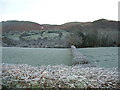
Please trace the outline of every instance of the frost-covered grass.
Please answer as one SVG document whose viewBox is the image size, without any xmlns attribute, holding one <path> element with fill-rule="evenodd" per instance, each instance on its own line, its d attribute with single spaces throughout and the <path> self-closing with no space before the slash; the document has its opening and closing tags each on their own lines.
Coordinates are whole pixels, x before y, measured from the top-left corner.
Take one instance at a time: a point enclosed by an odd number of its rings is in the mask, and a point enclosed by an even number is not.
<svg viewBox="0 0 120 90">
<path fill-rule="evenodd" d="M 24 37 L 25 40 L 38 40 L 36 39 L 41 38 L 43 37 L 39 34 L 35 35 L 27 36 Z"/>
<path fill-rule="evenodd" d="M 114 67 L 118 67 L 118 48 L 120 47 L 99 47 L 95 48 L 80 48 L 79 51 L 84 55 L 91 61 L 95 61 L 97 65 L 97 67 L 109 67 L 107 68 Z"/>
<path fill-rule="evenodd" d="M 3 47 L 2 50 L 2 62 L 5 63 L 27 64 L 34 65 L 57 65 L 55 64 L 60 65 L 60 64 L 71 65 L 72 63 L 72 57 L 73 59 L 70 48 L 66 49 L 65 47 L 64 49 L 62 48 L 57 49 L 59 48 L 19 48 Z M 118 47 L 101 47 L 99 48 L 82 48 L 78 49 L 80 52 L 88 58 L 88 60 L 93 62 L 94 60 L 96 63 L 97 67 L 117 67 L 118 65 Z"/>
<path fill-rule="evenodd" d="M 40 38 L 41 39 L 45 38 L 49 39 L 53 39 L 54 41 L 54 38 L 58 38 L 65 39 L 65 37 L 70 33 L 64 30 L 59 30 L 55 29 L 57 30 L 46 30 L 38 31 L 40 30 L 26 31 L 18 31 L 10 32 L 12 31 L 8 32 L 6 33 L 8 34 L 4 34 L 1 36 L 0 34 L 0 37 L 6 37 L 13 40 L 20 40 L 21 38 L 27 40 L 36 40 Z M 62 34 L 62 35 L 60 38 L 59 36 L 61 32 Z M 49 33 L 50 32 L 52 33 Z"/>
<path fill-rule="evenodd" d="M 26 64 L 35 65 L 33 66 L 38 65 L 57 65 L 55 64 L 59 65 L 57 64 L 61 65 L 59 64 L 71 65 L 72 63 L 72 56 L 71 51 L 70 49 L 66 49 L 60 48 L 62 49 L 54 48 L 19 48 L 13 47 L 15 48 L 7 47 L 3 47 L 2 50 L 2 62 L 5 63 L 9 63 L 22 64 Z"/>
<path fill-rule="evenodd" d="M 20 40 L 19 36 L 20 38 L 20 34 L 15 34 L 13 35 L 8 35 L 8 38 L 15 40 Z"/>
<path fill-rule="evenodd" d="M 50 88 L 117 88 L 118 86 L 118 75 L 117 68 L 112 68 L 88 67 L 83 67 L 79 65 L 73 66 L 58 65 L 50 66 L 52 65 L 34 67 L 26 64 L 2 64 L 2 73 L 3 85 L 4 87 L 13 88 Z"/>
</svg>

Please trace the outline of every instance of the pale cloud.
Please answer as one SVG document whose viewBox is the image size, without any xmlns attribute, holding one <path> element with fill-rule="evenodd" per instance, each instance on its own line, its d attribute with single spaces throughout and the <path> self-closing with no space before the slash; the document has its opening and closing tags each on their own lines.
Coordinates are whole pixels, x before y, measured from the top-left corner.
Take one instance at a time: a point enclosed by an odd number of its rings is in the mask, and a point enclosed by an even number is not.
<svg viewBox="0 0 120 90">
<path fill-rule="evenodd" d="M 0 0 L 0 10 L 3 12 L 0 12 L 1 17 L 0 21 L 5 20 L 24 20 L 37 22 L 43 24 L 62 24 L 67 22 L 76 21 L 84 22 L 87 21 L 93 21 L 102 18 L 113 20 L 117 20 L 118 18 L 118 1 L 120 0 Z"/>
</svg>

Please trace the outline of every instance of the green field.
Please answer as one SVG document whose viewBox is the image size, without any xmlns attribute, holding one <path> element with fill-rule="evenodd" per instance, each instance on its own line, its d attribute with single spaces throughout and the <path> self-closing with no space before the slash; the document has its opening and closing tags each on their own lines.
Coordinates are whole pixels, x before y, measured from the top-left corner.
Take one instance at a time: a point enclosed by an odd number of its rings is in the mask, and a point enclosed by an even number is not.
<svg viewBox="0 0 120 90">
<path fill-rule="evenodd" d="M 2 50 L 2 62 L 5 63 L 18 63 L 20 64 L 24 63 L 22 64 L 39 65 L 54 65 L 58 64 L 61 65 L 59 64 L 71 65 L 72 63 L 72 56 L 70 48 L 66 49 L 65 47 L 65 49 L 57 48 L 24 48 L 8 47 L 3 47 Z M 80 48 L 79 51 L 83 53 L 83 54 L 87 56 L 88 59 L 92 61 L 94 60 L 96 63 L 98 67 L 117 67 L 118 65 L 118 47 L 102 47 L 98 48 Z"/>
</svg>

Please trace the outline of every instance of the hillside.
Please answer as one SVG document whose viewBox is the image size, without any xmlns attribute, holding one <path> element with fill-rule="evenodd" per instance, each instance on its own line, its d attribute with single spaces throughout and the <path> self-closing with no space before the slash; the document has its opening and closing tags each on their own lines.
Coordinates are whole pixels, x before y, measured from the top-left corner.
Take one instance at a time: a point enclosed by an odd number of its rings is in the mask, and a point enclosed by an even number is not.
<svg viewBox="0 0 120 90">
<path fill-rule="evenodd" d="M 25 31 L 38 30 L 46 30 L 51 29 L 56 27 L 58 25 L 51 25 L 47 24 L 49 25 L 46 24 L 44 25 L 33 22 L 27 21 L 22 21 L 12 20 L 10 21 L 2 21 L 2 24 L 3 32 L 10 31 Z"/>
<path fill-rule="evenodd" d="M 6 31 L 12 30 L 15 31 L 22 31 L 37 30 L 44 30 L 55 29 L 53 28 L 68 30 L 80 29 L 95 28 L 93 29 L 101 28 L 106 29 L 104 28 L 116 29 L 118 28 L 117 21 L 111 21 L 104 19 L 100 19 L 98 20 L 97 20 L 93 22 L 71 22 L 60 25 L 56 25 L 44 24 L 39 24 L 34 22 L 26 21 L 19 21 L 15 20 L 7 21 L 2 21 L 3 32 Z"/>
<path fill-rule="evenodd" d="M 26 47 L 70 47 L 71 45 L 75 45 L 78 47 L 92 47 L 111 46 L 116 46 L 120 45 L 120 42 L 118 42 L 118 21 L 115 21 L 103 19 L 101 19 L 91 22 L 71 22 L 60 25 L 41 24 L 35 23 L 36 22 L 24 21 L 15 21 L 17 20 L 9 21 L 2 21 L 2 29 L 3 33 L 2 37 L 3 41 L 3 46 L 7 46 Z"/>
</svg>

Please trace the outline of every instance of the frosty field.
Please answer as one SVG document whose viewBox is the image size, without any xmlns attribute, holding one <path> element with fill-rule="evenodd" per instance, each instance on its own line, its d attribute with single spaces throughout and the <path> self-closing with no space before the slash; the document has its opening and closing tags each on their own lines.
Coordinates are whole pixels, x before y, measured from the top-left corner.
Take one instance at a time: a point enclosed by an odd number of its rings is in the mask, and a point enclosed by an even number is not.
<svg viewBox="0 0 120 90">
<path fill-rule="evenodd" d="M 98 48 L 83 48 L 79 49 L 80 51 L 81 52 L 89 58 L 89 60 L 91 60 L 95 61 L 98 67 L 118 67 L 118 47 L 102 47 Z"/>
<path fill-rule="evenodd" d="M 80 50 L 76 53 L 79 53 L 79 51 L 84 55 L 91 61 L 97 62 L 96 63 L 97 67 L 83 67 L 83 66 L 79 64 L 79 65 L 70 66 L 72 63 L 72 58 L 73 58 L 70 47 L 69 49 L 58 48 L 19 48 L 3 47 L 2 50 L 2 84 L 4 88 L 57 88 L 106 88 L 117 88 L 119 87 L 118 80 L 118 67 L 117 69 L 118 63 L 118 49 L 117 47 L 87 48 L 81 48 L 77 50 Z M 111 68 L 106 68 L 106 67 L 110 67 Z M 63 64 L 65 65 L 60 65 Z"/>
<path fill-rule="evenodd" d="M 3 63 L 17 63 L 22 64 L 26 63 L 24 64 L 37 65 L 46 65 L 50 64 L 54 65 L 57 64 L 61 64 L 70 65 L 72 61 L 72 56 L 70 50 L 71 49 L 60 49 L 46 48 L 48 49 L 42 48 L 3 48 L 2 53 L 3 51 L 3 55 L 2 59 Z"/>
<path fill-rule="evenodd" d="M 72 63 L 72 56 L 70 48 L 66 49 L 65 47 L 65 49 L 61 48 L 57 49 L 59 48 L 24 48 L 8 47 L 3 47 L 2 50 L 2 62 L 5 63 L 23 64 L 37 65 L 54 65 L 58 64 L 61 65 L 59 64 L 71 65 Z M 100 67 L 117 67 L 118 65 L 118 47 L 102 47 L 98 48 L 79 48 L 78 50 L 86 56 L 89 60 L 93 60 L 95 61 L 97 66 Z"/>
</svg>

